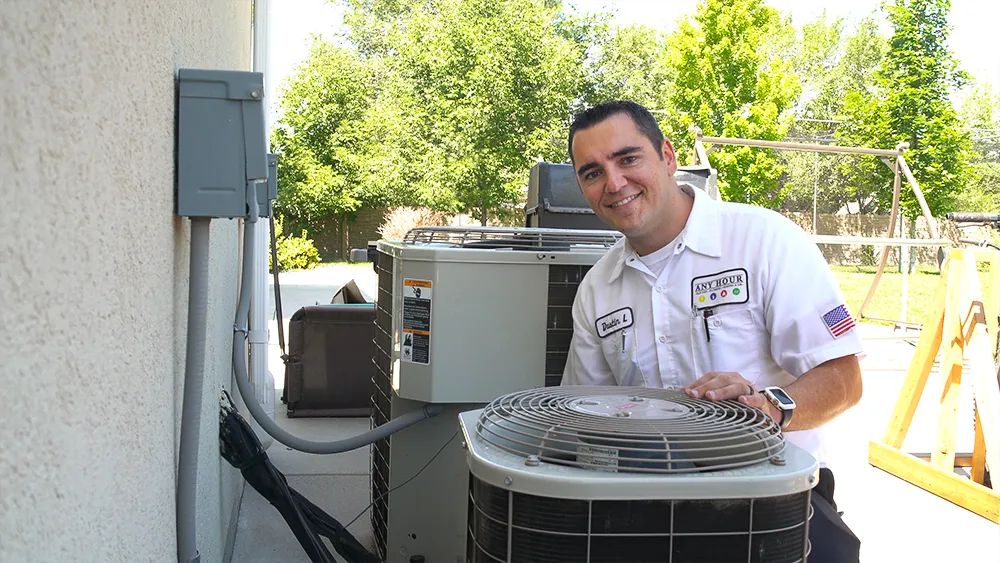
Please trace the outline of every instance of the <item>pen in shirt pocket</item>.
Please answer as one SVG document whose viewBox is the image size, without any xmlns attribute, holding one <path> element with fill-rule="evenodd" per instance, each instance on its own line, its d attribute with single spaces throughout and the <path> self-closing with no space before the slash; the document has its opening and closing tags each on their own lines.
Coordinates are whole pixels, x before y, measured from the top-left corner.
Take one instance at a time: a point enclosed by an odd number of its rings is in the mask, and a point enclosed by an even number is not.
<svg viewBox="0 0 1000 563">
<path fill-rule="evenodd" d="M 708 319 L 713 313 L 711 309 L 706 309 L 703 313 L 703 319 L 706 336 L 706 341 L 709 343 L 711 339 Z"/>
<path fill-rule="evenodd" d="M 626 343 L 627 329 L 623 329 L 622 332 L 622 353 L 624 354 L 626 350 Z"/>
</svg>

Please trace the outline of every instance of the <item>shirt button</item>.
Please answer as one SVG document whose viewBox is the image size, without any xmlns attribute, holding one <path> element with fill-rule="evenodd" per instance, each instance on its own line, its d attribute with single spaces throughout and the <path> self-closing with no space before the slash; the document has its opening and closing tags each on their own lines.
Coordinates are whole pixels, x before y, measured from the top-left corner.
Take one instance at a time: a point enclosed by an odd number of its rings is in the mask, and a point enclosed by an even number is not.
<svg viewBox="0 0 1000 563">
<path fill-rule="evenodd" d="M 720 326 L 721 322 L 719 320 L 715 320 L 713 323 L 713 326 L 718 327 Z"/>
<path fill-rule="evenodd" d="M 658 339 L 660 343 L 664 343 L 666 339 L 665 336 L 661 335 L 658 338 Z"/>
<path fill-rule="evenodd" d="M 657 292 L 661 292 L 662 294 L 663 288 L 664 290 L 663 286 L 656 286 L 656 288 L 655 288 Z"/>
</svg>

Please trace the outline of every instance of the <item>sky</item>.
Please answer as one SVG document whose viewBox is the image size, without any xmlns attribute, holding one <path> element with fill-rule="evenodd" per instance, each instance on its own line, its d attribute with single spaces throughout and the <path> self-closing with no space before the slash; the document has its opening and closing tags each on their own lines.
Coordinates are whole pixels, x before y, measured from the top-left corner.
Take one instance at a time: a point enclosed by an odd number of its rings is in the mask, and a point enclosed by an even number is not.
<svg viewBox="0 0 1000 563">
<path fill-rule="evenodd" d="M 342 7 L 327 0 L 270 0 L 270 50 L 267 74 L 269 99 L 276 100 L 274 87 L 283 83 L 296 66 L 306 60 L 313 33 L 331 40 L 339 30 L 342 20 Z M 1000 91 L 1000 33 L 996 30 L 1000 21 L 1000 0 L 953 0 L 949 20 L 953 29 L 947 43 L 963 68 L 979 80 L 988 82 Z M 616 24 L 627 25 L 640 23 L 668 31 L 675 29 L 677 17 L 695 12 L 698 0 L 566 0 L 567 4 L 574 4 L 579 11 L 600 11 L 606 8 L 615 12 Z M 857 21 L 878 9 L 882 0 L 767 0 L 768 4 L 785 13 L 790 13 L 796 27 L 815 19 L 825 10 L 830 18 L 845 17 L 847 34 Z M 892 30 L 880 14 L 883 24 L 883 32 L 888 35 Z"/>
</svg>

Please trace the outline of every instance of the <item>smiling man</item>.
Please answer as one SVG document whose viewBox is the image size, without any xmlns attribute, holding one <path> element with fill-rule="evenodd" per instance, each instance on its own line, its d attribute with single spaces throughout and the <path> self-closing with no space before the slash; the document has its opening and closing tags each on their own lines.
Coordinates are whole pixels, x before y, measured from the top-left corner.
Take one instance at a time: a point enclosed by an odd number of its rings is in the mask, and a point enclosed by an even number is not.
<svg viewBox="0 0 1000 563">
<path fill-rule="evenodd" d="M 802 229 L 776 212 L 743 204 L 714 201 L 703 191 L 675 182 L 677 164 L 674 150 L 649 112 L 635 102 L 619 101 L 598 105 L 577 116 L 569 131 L 569 152 L 580 188 L 596 215 L 626 236 L 593 266 L 581 284 L 573 307 L 574 333 L 562 383 L 566 385 L 610 385 L 682 388 L 689 396 L 717 400 L 735 400 L 762 409 L 782 427 L 788 440 L 813 454 L 821 463 L 820 481 L 812 495 L 816 514 L 810 524 L 811 561 L 858 561 L 859 543 L 835 511 L 833 473 L 823 460 L 821 427 L 859 401 L 862 391 L 859 360 L 863 348 L 840 290 L 819 250 Z"/>
</svg>

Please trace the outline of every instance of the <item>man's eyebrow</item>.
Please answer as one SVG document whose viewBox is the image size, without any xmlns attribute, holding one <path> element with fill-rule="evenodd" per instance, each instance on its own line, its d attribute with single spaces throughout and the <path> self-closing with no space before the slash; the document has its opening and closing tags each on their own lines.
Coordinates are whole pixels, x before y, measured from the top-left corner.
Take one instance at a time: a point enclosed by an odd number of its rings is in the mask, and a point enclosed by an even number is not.
<svg viewBox="0 0 1000 563">
<path fill-rule="evenodd" d="M 628 146 L 617 150 L 610 155 L 611 159 L 642 151 L 642 147 L 638 146 Z M 580 166 L 577 171 L 577 174 L 581 176 L 592 169 L 598 167 L 597 163 L 591 161 Z"/>
<path fill-rule="evenodd" d="M 593 169 L 599 168 L 596 162 L 591 161 L 580 166 L 577 171 L 578 176 L 583 176 L 587 172 Z"/>
<path fill-rule="evenodd" d="M 619 157 L 636 152 L 643 150 L 640 146 L 628 146 L 620 149 L 611 154 L 611 158 L 615 158 Z"/>
</svg>

